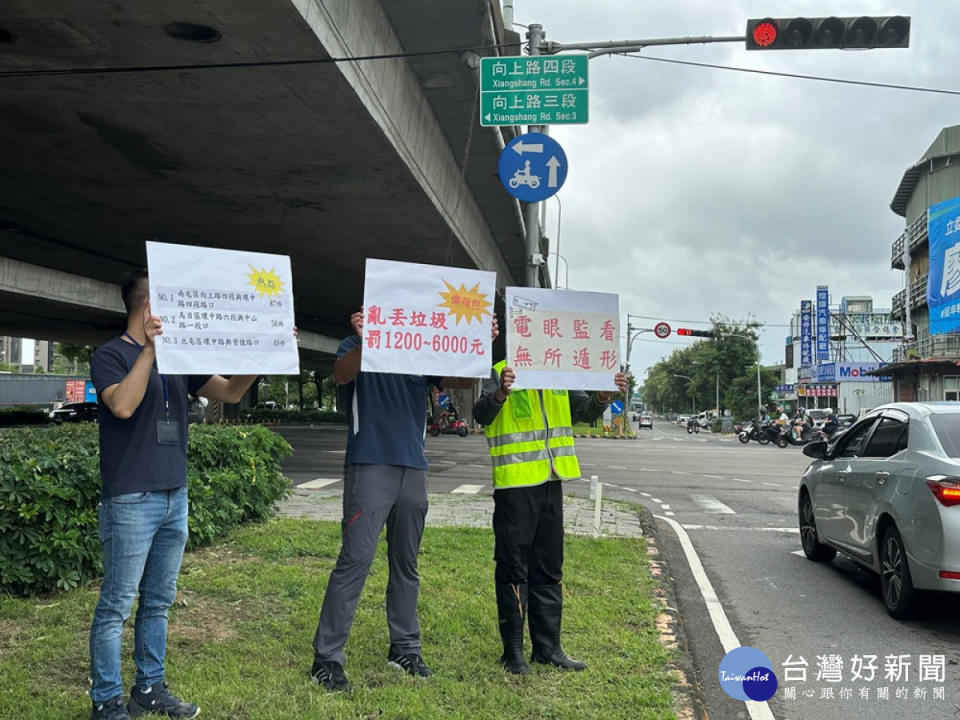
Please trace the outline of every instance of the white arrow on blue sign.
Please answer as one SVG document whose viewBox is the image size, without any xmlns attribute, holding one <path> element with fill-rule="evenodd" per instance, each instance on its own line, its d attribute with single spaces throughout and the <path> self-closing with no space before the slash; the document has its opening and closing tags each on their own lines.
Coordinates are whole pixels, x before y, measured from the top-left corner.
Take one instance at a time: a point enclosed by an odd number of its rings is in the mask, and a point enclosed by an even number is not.
<svg viewBox="0 0 960 720">
<path fill-rule="evenodd" d="M 610 408 L 612 414 L 617 415 L 622 414 L 624 410 L 624 405 L 623 401 L 617 400 L 611 403 Z"/>
<path fill-rule="evenodd" d="M 564 184 L 567 173 L 567 158 L 560 144 L 547 135 L 540 133 L 528 133 L 519 136 L 506 145 L 500 156 L 499 165 L 499 176 L 504 187 L 515 197 L 526 202 L 538 202 L 553 196 Z"/>
</svg>

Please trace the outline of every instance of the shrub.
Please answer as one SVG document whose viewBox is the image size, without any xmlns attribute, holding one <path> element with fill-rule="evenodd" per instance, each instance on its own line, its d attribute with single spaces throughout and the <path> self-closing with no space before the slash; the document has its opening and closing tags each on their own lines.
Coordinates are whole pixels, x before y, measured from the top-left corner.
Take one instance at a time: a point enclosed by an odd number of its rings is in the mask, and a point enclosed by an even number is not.
<svg viewBox="0 0 960 720">
<path fill-rule="evenodd" d="M 253 422 L 262 423 L 305 424 L 347 424 L 346 413 L 334 411 L 313 409 L 304 411 L 276 409 L 254 409 L 247 412 L 245 417 Z"/>
<path fill-rule="evenodd" d="M 97 513 L 100 491 L 98 426 L 86 423 L 45 429 L 19 429 L 0 432 L 0 591 L 22 594 L 42 592 L 57 588 L 69 589 L 97 576 L 102 572 Z M 280 460 L 291 451 L 289 445 L 279 436 L 263 427 L 189 426 L 188 465 L 190 548 L 207 544 L 244 522 L 262 519 L 274 512 L 276 502 L 290 493 L 290 486 L 280 471 Z"/>
<path fill-rule="evenodd" d="M 44 425 L 50 422 L 47 411 L 27 406 L 15 406 L 17 407 L 0 408 L 0 427 L 6 427 L 32 425 Z"/>
</svg>

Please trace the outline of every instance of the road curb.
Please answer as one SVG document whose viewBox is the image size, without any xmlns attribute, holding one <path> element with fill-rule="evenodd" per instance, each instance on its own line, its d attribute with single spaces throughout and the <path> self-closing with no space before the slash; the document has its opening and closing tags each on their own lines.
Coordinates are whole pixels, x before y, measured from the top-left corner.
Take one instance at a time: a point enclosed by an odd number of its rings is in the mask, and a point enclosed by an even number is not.
<svg viewBox="0 0 960 720">
<path fill-rule="evenodd" d="M 639 519 L 647 544 L 647 553 L 650 563 L 650 571 L 656 586 L 654 591 L 661 608 L 656 619 L 656 624 L 662 645 L 673 651 L 673 658 L 668 665 L 668 673 L 674 680 L 672 691 L 674 699 L 674 711 L 678 720 L 709 720 L 704 695 L 686 633 L 676 592 L 674 579 L 660 550 L 659 529 L 650 511 L 645 506 L 640 506 Z"/>
</svg>

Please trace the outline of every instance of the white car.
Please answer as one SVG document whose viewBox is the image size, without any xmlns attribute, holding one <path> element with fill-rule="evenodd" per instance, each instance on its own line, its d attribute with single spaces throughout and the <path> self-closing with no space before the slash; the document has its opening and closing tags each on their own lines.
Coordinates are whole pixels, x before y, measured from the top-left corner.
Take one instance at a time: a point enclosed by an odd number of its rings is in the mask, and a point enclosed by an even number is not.
<svg viewBox="0 0 960 720">
<path fill-rule="evenodd" d="M 645 413 L 640 416 L 639 421 L 639 428 L 648 428 L 652 429 L 653 425 L 652 416 Z"/>
<path fill-rule="evenodd" d="M 676 422 L 679 425 L 685 425 L 688 423 L 689 417 L 690 416 L 684 415 L 679 415 Z"/>
</svg>

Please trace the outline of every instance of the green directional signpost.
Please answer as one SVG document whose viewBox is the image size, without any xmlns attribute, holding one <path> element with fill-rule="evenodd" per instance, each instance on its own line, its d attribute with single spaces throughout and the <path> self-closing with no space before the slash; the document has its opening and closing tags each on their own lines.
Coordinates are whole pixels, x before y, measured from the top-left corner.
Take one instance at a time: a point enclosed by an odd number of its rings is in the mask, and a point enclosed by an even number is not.
<svg viewBox="0 0 960 720">
<path fill-rule="evenodd" d="M 588 57 L 582 54 L 561 56 L 532 56 L 486 57 L 481 59 L 480 88 L 481 126 L 575 124 L 588 123 Z"/>
</svg>

